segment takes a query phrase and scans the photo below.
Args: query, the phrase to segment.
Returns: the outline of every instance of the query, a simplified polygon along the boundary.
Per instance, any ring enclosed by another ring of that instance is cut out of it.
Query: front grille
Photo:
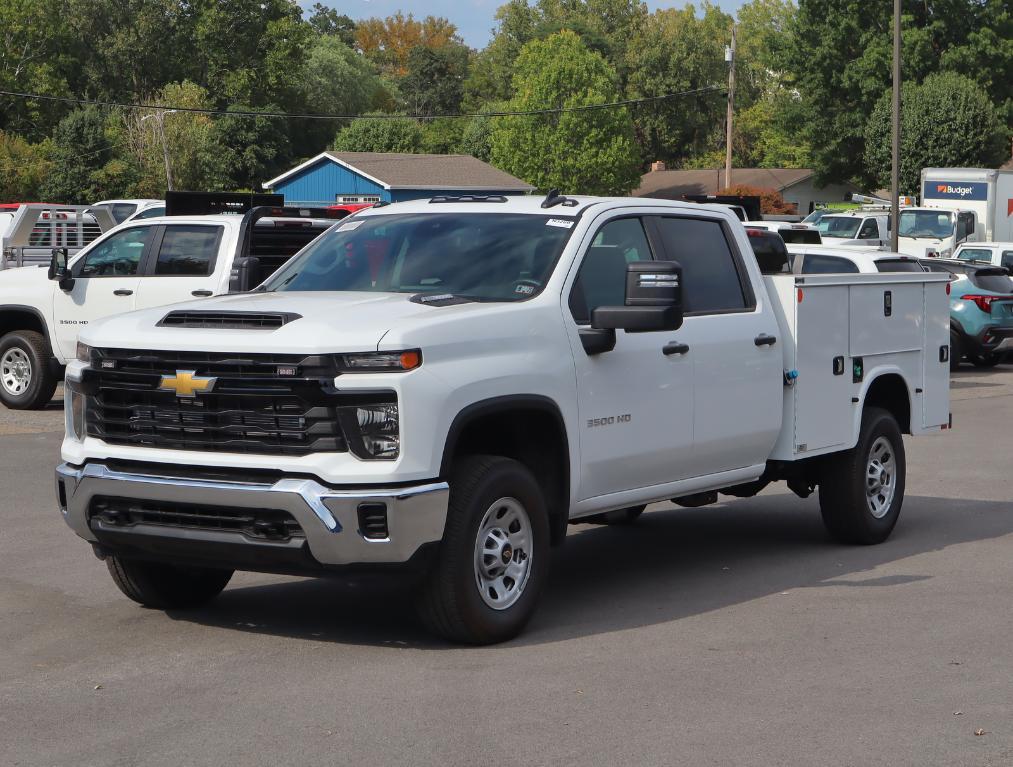
[[[219,311],[188,311],[172,311],[158,323],[160,326],[213,329],[254,329],[273,330],[281,327],[289,322],[300,319],[301,315],[293,313],[274,313]]]
[[[395,401],[395,395],[354,395],[334,390],[335,363],[327,356],[247,355],[117,350],[93,350],[92,367],[84,372],[82,384],[87,400],[86,423],[88,435],[112,444],[170,449],[297,456],[321,452],[347,452],[347,442],[339,420],[343,410],[366,402]],[[192,372],[194,379],[215,379],[210,391],[177,396],[177,392],[158,388],[177,378],[181,371]]]
[[[304,538],[305,534],[296,519],[284,510],[254,509],[142,500],[98,496],[93,500],[89,509],[89,520],[99,520],[107,526],[130,527],[140,524],[155,525],[175,528],[240,533],[251,538],[275,541],[285,541],[294,538]]]

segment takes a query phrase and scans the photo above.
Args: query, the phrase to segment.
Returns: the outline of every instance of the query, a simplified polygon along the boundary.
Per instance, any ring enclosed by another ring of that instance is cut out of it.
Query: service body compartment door
[[[852,357],[920,350],[924,341],[923,284],[879,284],[853,285],[850,292],[850,351]]]
[[[930,428],[947,424],[949,420],[950,396],[949,397],[950,377],[948,354],[944,358],[940,350],[949,348],[949,299],[946,293],[944,283],[924,284],[925,327],[924,380],[922,399],[922,428]]]
[[[849,286],[844,285],[802,287],[802,298],[797,307],[797,340],[796,363],[799,376],[794,386],[795,406],[795,452],[800,454],[819,449],[848,443],[851,437],[854,406],[852,402],[852,369],[849,354],[849,340],[850,314],[854,306],[849,300]]]

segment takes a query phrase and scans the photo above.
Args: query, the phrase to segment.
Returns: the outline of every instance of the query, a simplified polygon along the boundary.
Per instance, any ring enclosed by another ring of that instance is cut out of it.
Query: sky
[[[477,48],[483,48],[489,40],[496,10],[506,0],[427,0],[423,3],[416,0],[318,0],[356,20],[365,18],[390,16],[400,10],[406,14],[413,13],[417,19],[430,15],[446,17],[458,27],[459,33],[468,45]],[[673,2],[663,2],[659,0],[646,0],[650,10],[666,7],[683,7],[687,4],[686,0],[677,0]],[[718,0],[714,3],[727,12],[735,12],[746,0]],[[301,0],[300,4],[304,9],[313,6],[313,0]]]

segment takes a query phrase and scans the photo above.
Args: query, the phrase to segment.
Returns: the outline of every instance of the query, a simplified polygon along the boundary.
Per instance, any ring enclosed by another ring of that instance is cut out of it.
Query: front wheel
[[[446,526],[437,561],[424,584],[418,600],[419,615],[431,630],[447,639],[475,644],[488,644],[506,640],[518,635],[530,618],[547,574],[549,549],[549,523],[544,497],[532,473],[518,461],[496,456],[468,456],[457,464],[450,479],[450,499]]]
[[[7,333],[0,340],[0,400],[10,409],[36,409],[44,407],[52,398],[58,382],[51,367],[49,347],[45,338],[39,332],[18,330]]]
[[[824,524],[833,537],[841,542],[866,545],[880,543],[889,536],[897,522],[904,498],[906,463],[902,436],[898,423],[892,414],[880,408],[868,407],[863,414],[860,437],[855,448],[828,456],[821,472],[819,487],[820,508]]]
[[[176,609],[200,607],[218,596],[232,577],[234,571],[195,567],[182,567],[139,560],[125,559],[111,555],[106,557],[107,567],[116,585],[128,598],[145,606],[158,609]]]

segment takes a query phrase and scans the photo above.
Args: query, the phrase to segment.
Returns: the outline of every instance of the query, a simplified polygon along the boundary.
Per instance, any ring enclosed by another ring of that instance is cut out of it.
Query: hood
[[[898,240],[898,251],[904,254],[919,258],[938,256],[948,257],[952,251],[952,247],[948,244],[944,245],[944,240],[938,238],[920,237],[915,238],[900,236]],[[951,251],[943,253],[944,249]]]
[[[12,302],[19,297],[23,297],[28,293],[35,293],[55,287],[56,283],[48,280],[48,268],[44,266],[31,265],[27,266],[0,270],[0,294],[4,303]]]
[[[288,354],[376,350],[382,337],[394,326],[447,314],[471,313],[483,305],[474,303],[440,307],[412,302],[408,294],[352,292],[273,292],[231,295],[136,311],[110,317],[93,323],[79,336],[83,342],[97,347],[251,353],[274,351]],[[159,325],[169,312],[195,312],[275,313],[298,315],[280,327],[269,329],[227,329],[200,327],[172,327]]]

